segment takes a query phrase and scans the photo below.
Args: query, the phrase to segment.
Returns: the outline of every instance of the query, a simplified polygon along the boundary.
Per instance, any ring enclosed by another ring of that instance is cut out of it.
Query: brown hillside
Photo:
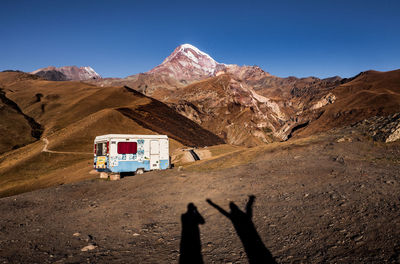
[[[400,111],[399,91],[400,87],[400,70],[388,72],[381,72],[371,71],[363,73],[351,79],[341,79],[337,77],[321,79],[311,77],[299,79],[294,77],[284,78],[269,76],[259,80],[245,80],[239,79],[232,75],[222,75],[197,82],[172,92],[167,89],[159,89],[152,95],[171,103],[181,113],[211,131],[223,138],[229,143],[253,146],[266,142],[287,140],[293,136],[306,136],[337,127],[341,127],[378,115],[386,116]]]
[[[97,176],[89,174],[92,167],[92,146],[95,135],[114,133],[139,134],[155,134],[162,133],[170,136],[171,151],[184,145],[191,146],[208,146],[223,143],[221,139],[192,121],[182,116],[166,105],[127,87],[97,87],[89,84],[78,82],[55,82],[47,81],[22,73],[0,73],[0,84],[4,95],[11,103],[1,109],[5,112],[9,112],[8,116],[3,116],[0,124],[7,124],[8,133],[13,133],[9,138],[18,138],[22,143],[9,140],[9,144],[0,145],[4,153],[0,157],[0,195],[4,196],[35,189]],[[31,122],[40,126],[42,134],[34,134],[36,138],[31,136],[33,130]],[[50,152],[43,152],[46,142],[38,139],[47,139],[49,143],[47,147]],[[15,144],[26,145],[20,149],[12,150]],[[18,111],[8,105],[18,107]]]
[[[326,131],[333,128],[351,124],[376,115],[383,116],[395,113],[400,111],[400,70],[386,72],[368,71],[360,74],[350,82],[340,85],[331,92],[337,97],[335,103],[328,105],[322,109],[322,115],[316,120],[311,123],[297,134],[304,136],[313,134],[317,132]]]

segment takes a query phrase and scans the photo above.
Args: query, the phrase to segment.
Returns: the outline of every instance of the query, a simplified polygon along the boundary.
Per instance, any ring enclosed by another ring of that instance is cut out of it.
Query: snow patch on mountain
[[[161,64],[150,71],[150,73],[155,73],[169,76],[174,78],[178,80],[182,80],[191,81],[198,80],[207,77],[214,76],[218,63],[206,53],[200,50],[192,45],[188,44],[183,44],[176,48],[171,55],[166,58]]]

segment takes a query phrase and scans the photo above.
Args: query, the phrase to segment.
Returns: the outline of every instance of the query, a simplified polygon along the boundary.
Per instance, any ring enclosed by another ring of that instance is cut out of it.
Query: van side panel
[[[120,161],[117,166],[111,167],[111,172],[119,173],[122,172],[136,172],[138,168],[139,170],[140,168],[144,169],[146,171],[150,170],[150,161],[148,160],[146,160],[142,162],[136,161]]]

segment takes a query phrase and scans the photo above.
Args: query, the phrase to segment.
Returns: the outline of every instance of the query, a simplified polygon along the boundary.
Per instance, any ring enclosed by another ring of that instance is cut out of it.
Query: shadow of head
[[[191,221],[196,224],[204,224],[205,222],[204,218],[201,215],[198,211],[196,206],[192,203],[189,203],[187,207],[187,211],[184,215]]]
[[[188,208],[188,212],[189,211],[197,210],[196,206],[192,203],[189,203],[187,207]]]

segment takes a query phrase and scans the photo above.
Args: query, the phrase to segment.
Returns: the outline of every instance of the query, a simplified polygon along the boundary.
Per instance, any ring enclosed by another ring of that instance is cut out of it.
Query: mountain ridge
[[[101,79],[102,77],[89,66],[84,66],[80,67],[74,66],[63,66],[61,67],[50,66],[38,69],[30,73],[33,74],[38,75],[48,80],[55,81],[83,81],[91,79]]]
[[[230,144],[252,146],[265,142],[284,141],[296,135],[301,135],[303,130],[308,131],[317,131],[313,122],[322,116],[327,106],[333,104],[340,97],[334,90],[342,85],[357,79],[358,75],[352,78],[344,79],[338,76],[321,79],[316,77],[299,78],[295,77],[280,78],[272,75],[257,66],[240,66],[233,64],[219,63],[206,53],[189,44],[184,44],[177,47],[162,63],[146,73],[134,75],[121,79],[88,81],[97,85],[125,85],[168,104],[180,113],[216,134]],[[352,116],[350,120],[356,120],[357,116]],[[386,74],[392,78],[398,78],[393,75]]]

